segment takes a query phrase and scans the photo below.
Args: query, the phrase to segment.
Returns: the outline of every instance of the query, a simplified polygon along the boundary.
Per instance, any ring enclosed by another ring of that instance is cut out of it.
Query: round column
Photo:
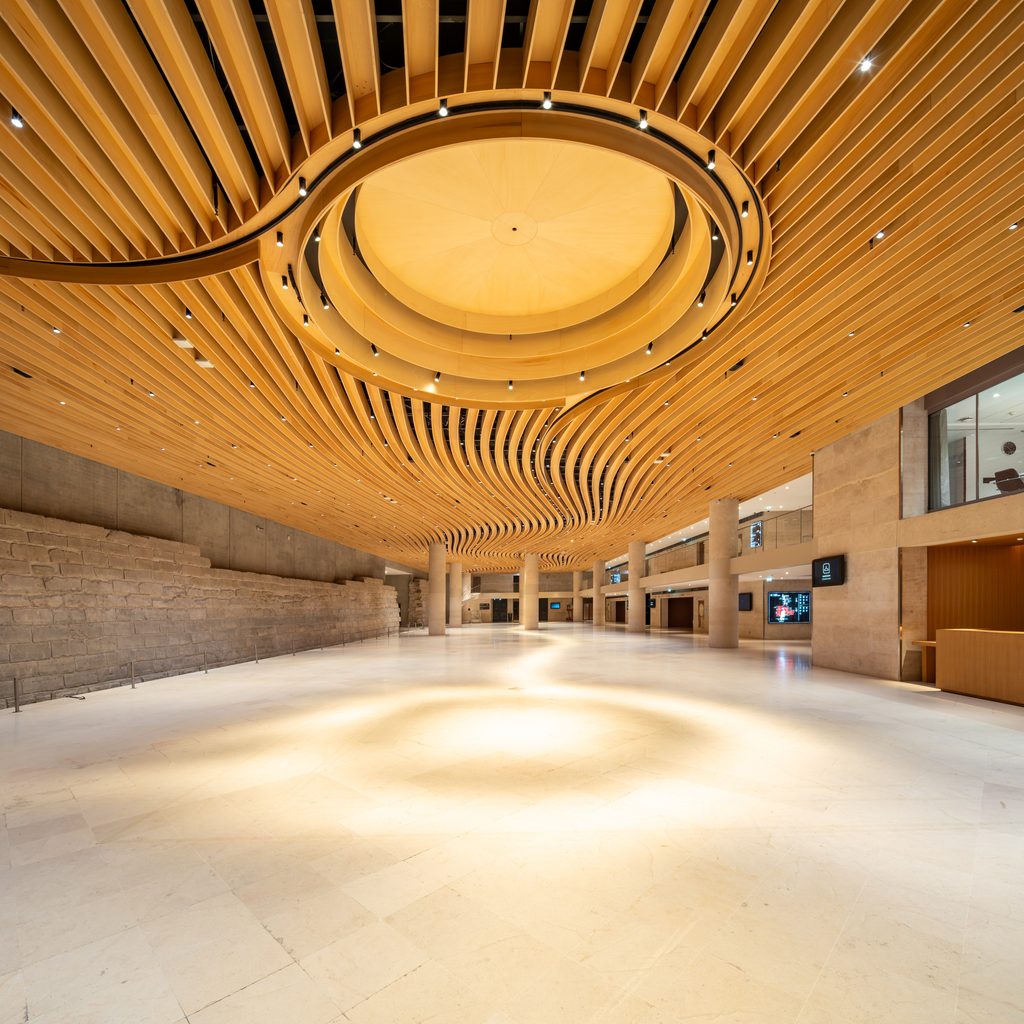
[[[628,549],[627,632],[640,633],[645,631],[646,621],[646,595],[640,581],[646,574],[646,542],[639,540],[630,543]]]
[[[593,566],[593,627],[605,627],[605,601],[602,590],[606,565],[604,560],[597,560]]]
[[[448,614],[448,627],[461,627],[462,623],[463,589],[463,575],[461,562],[452,562],[448,567],[449,579]]]
[[[520,615],[523,628],[527,630],[537,630],[539,626],[539,554],[534,553],[525,555],[523,569],[521,576],[521,610]]]
[[[731,573],[731,559],[737,554],[738,500],[734,498],[724,498],[713,501],[710,507],[708,553],[709,585],[709,646],[715,648],[738,648],[739,631],[738,606],[738,577]]]
[[[429,546],[428,621],[428,635],[445,635],[446,586],[445,571],[445,545],[440,542],[432,542]]]
[[[583,621],[583,609],[582,586],[583,572],[574,570],[572,587],[573,591],[572,604],[572,614],[574,623],[579,623]]]

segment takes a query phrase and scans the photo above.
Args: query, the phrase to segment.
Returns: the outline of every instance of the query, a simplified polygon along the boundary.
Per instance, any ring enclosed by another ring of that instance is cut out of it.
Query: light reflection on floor
[[[526,634],[515,628],[467,628],[444,640],[422,636],[186,676],[0,716],[4,820],[0,840],[0,1021],[296,1022],[665,1022],[682,1020],[816,1024],[1017,1022],[1024,1008],[1013,952],[1024,936],[1019,896],[1024,847],[1024,712],[810,668],[808,646],[753,643],[736,652],[709,652],[700,640],[676,635],[636,637],[577,626]]]

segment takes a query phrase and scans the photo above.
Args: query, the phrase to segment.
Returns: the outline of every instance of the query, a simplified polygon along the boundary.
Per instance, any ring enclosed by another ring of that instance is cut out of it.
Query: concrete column
[[[537,630],[539,626],[539,554],[533,553],[524,556],[524,563],[521,578],[521,592],[520,617],[523,628],[529,630]]]
[[[646,594],[640,582],[645,574],[645,555],[646,541],[639,540],[630,542],[628,550],[627,632],[634,633],[644,632],[646,615],[645,610]]]
[[[573,623],[579,623],[583,621],[583,599],[581,594],[583,573],[580,571],[573,571],[573,590],[572,607]]]
[[[734,498],[725,498],[713,501],[710,508],[708,549],[709,589],[709,646],[715,648],[738,648],[738,577],[731,573],[730,560],[736,553],[738,522],[738,500]]]
[[[605,601],[601,591],[606,565],[604,560],[597,560],[593,566],[593,627],[603,627],[605,623]]]
[[[461,627],[462,623],[463,588],[462,562],[452,562],[447,569],[449,574],[448,581],[449,590],[448,601],[448,627]]]
[[[431,635],[444,635],[446,631],[445,626],[445,590],[446,586],[445,571],[445,547],[443,543],[433,542],[429,547],[428,634]]]

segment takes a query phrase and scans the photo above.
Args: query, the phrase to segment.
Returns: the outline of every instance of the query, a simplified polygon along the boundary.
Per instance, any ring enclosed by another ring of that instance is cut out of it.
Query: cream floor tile
[[[372,913],[337,887],[309,868],[299,866],[236,889],[236,895],[245,903],[271,936],[273,936],[296,961],[377,920]]]
[[[328,1024],[338,1019],[339,1009],[316,983],[297,965],[293,964],[260,980],[189,1016],[189,1024],[281,1024],[288,1021],[294,1024]]]
[[[0,973],[0,1024],[24,1024],[27,1012],[27,999],[24,980],[20,972]]]
[[[241,901],[231,893],[210,898],[184,910],[164,915],[141,926],[170,985],[188,1015],[292,963],[291,958],[265,930]]]
[[[25,987],[29,1021],[33,1024],[170,1024],[182,1018],[183,1009],[172,993],[143,935],[135,928],[28,966],[22,971]]]
[[[424,952],[388,924],[377,922],[352,932],[300,961],[300,966],[325,989],[329,996],[342,1010],[347,1011],[416,969],[427,959]]]

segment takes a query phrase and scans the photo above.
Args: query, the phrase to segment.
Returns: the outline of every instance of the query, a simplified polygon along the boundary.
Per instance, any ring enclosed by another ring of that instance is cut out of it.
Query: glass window
[[[1005,494],[1024,492],[1024,373],[931,414],[929,421],[929,507],[934,510]]]
[[[978,397],[978,440],[979,496],[983,498],[1008,493],[1016,493],[1024,491],[1024,374],[980,393]]]
[[[930,508],[937,509],[977,500],[976,445],[976,424],[977,396],[972,396],[931,415],[929,438],[930,464]]]

